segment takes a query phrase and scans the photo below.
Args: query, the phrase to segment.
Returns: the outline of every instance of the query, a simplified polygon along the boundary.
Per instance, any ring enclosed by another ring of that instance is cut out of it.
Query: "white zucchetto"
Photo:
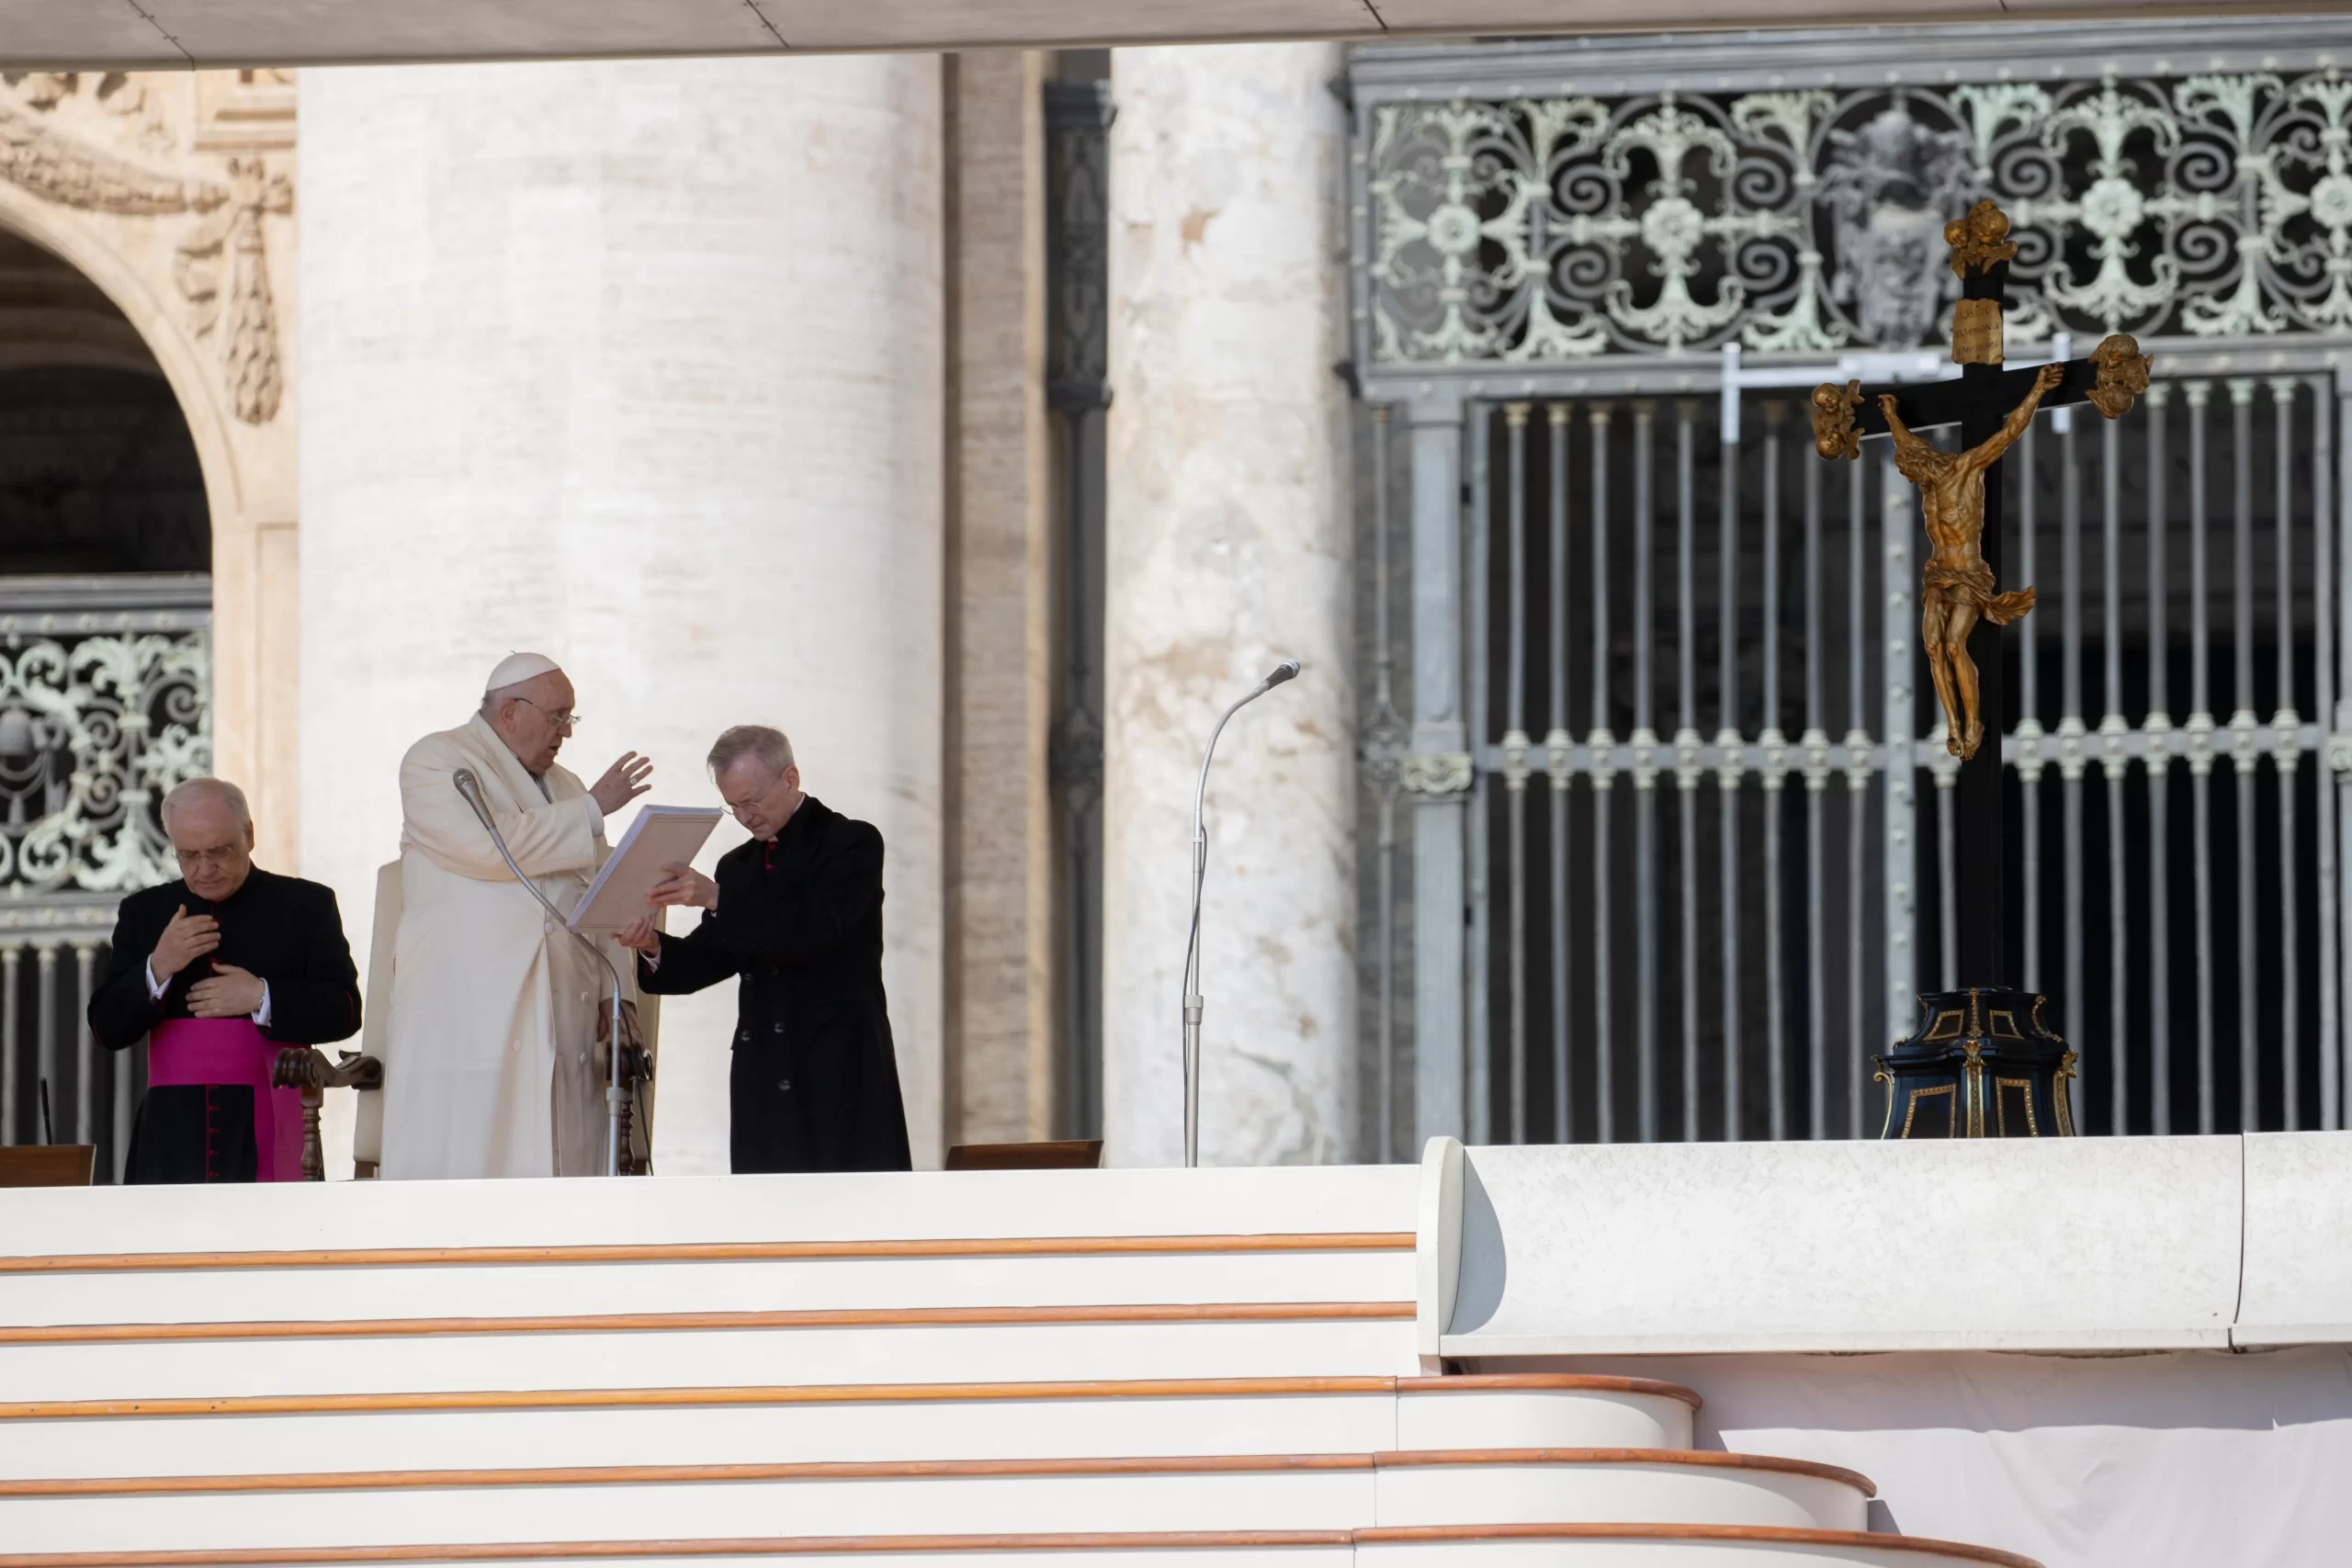
[[[491,673],[484,688],[484,695],[559,670],[560,666],[549,657],[535,652],[514,652],[501,661]]]

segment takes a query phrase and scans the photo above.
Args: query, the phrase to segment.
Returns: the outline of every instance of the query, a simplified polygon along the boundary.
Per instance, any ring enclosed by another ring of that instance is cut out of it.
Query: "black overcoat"
[[[104,976],[91,995],[86,1015],[94,1038],[114,1051],[134,1045],[164,1020],[189,1018],[187,992],[222,963],[243,968],[267,982],[271,1018],[264,1037],[288,1044],[320,1044],[349,1038],[361,1028],[361,998],[334,893],[322,885],[254,867],[237,891],[218,906],[198,897],[180,880],[131,894],[121,901]],[[151,1088],[141,1099],[127,1161],[126,1179],[130,1183],[254,1179],[254,1114],[251,1088],[186,1085]],[[146,964],[176,909],[218,919],[220,944],[175,974],[160,998],[151,998],[145,977]]]
[[[741,978],[730,1074],[730,1161],[735,1173],[910,1169],[909,1141],[882,978],[883,841],[877,829],[806,796],[774,841],[749,841],[723,856],[715,868],[719,904],[686,936],[662,935],[659,965],[638,964],[640,988],[653,994],[692,993],[732,976]]]

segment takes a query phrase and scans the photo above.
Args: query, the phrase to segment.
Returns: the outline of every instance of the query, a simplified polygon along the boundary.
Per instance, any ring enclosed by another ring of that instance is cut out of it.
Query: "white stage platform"
[[[236,1563],[778,1561],[1171,1565],[1192,1561],[1407,1568],[1812,1568],[1815,1565],[2335,1563],[2352,1519],[2338,1477],[2352,1452],[2352,1134],[1928,1145],[1722,1145],[1466,1150],[1442,1140],[1414,1168],[984,1174],[8,1192],[0,1199],[0,1568],[189,1568]]]

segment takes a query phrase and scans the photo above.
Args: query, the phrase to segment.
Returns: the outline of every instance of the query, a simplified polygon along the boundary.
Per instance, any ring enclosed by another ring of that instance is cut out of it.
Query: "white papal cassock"
[[[610,987],[604,968],[518,884],[452,780],[458,769],[470,768],[514,859],[559,909],[571,911],[606,857],[603,812],[573,773],[551,766],[541,788],[488,722],[479,714],[461,728],[426,737],[409,750],[401,766],[402,907],[397,940],[384,1101],[381,1175],[387,1179],[596,1175],[605,1169],[607,1116],[594,1042],[598,1010]],[[633,1002],[635,970],[625,951],[604,942]]]

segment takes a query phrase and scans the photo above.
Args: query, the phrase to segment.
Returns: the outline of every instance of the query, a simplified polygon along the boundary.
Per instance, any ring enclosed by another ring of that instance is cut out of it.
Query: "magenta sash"
[[[300,1090],[272,1088],[271,1074],[280,1044],[267,1039],[249,1019],[169,1020],[155,1026],[150,1036],[149,1077],[150,1087],[245,1085],[253,1089],[257,1181],[300,1181],[302,1122]]]

